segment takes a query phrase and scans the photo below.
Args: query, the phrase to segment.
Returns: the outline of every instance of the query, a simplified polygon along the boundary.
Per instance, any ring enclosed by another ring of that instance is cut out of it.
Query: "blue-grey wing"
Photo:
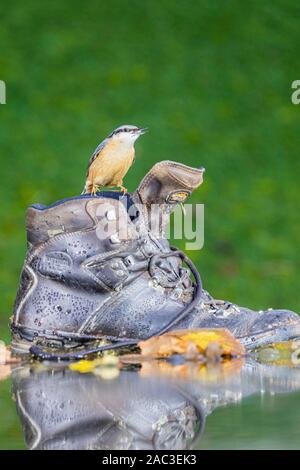
[[[88,177],[89,169],[91,165],[98,156],[103,148],[104,148],[107,143],[108,139],[106,138],[99,144],[93,153],[88,163],[87,171],[87,175]]]

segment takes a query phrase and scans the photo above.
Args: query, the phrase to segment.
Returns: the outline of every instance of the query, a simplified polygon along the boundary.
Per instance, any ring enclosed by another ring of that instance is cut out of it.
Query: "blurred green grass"
[[[7,83],[7,105],[0,105],[0,157],[1,161],[0,210],[0,337],[9,340],[8,325],[25,251],[24,213],[27,206],[34,202],[49,203],[61,198],[78,194],[82,188],[87,160],[98,142],[119,124],[127,123],[148,126],[151,131],[137,143],[137,160],[126,179],[126,186],[132,191],[152,164],[163,159],[172,159],[192,165],[206,167],[205,182],[192,200],[205,203],[205,245],[202,251],[189,253],[200,269],[205,285],[214,295],[256,308],[274,306],[290,308],[300,312],[300,297],[297,277],[300,259],[299,234],[299,153],[300,141],[299,125],[300,107],[290,104],[291,82],[299,78],[298,55],[300,6],[291,0],[238,2],[194,1],[176,2],[169,0],[140,2],[136,0],[129,2],[118,0],[81,2],[77,0],[13,1],[2,0],[0,31],[0,78]],[[7,383],[1,383],[1,404],[0,448],[23,446]]]
[[[5,381],[0,381],[0,408],[1,412],[0,431],[0,450],[12,450],[23,449],[25,448],[24,439],[20,422],[18,417],[16,413],[15,401],[11,399],[11,390],[12,384],[10,379]]]
[[[1,205],[0,210],[0,337],[9,340],[8,325],[25,251],[24,213],[27,206],[35,202],[50,203],[61,198],[78,194],[82,188],[87,161],[95,146],[114,128],[125,122],[150,127],[150,132],[137,143],[137,160],[126,179],[128,190],[134,190],[142,176],[156,161],[171,159],[206,168],[205,182],[192,200],[205,203],[205,245],[202,251],[189,253],[200,269],[206,288],[214,294],[254,308],[285,307],[300,311],[300,300],[297,276],[300,258],[299,235],[299,154],[300,141],[299,124],[300,108],[291,104],[291,81],[299,79],[298,56],[300,6],[291,0],[238,2],[188,1],[183,3],[167,0],[142,2],[117,0],[81,2],[77,0],[38,2],[34,0],[8,2],[2,0],[0,78],[7,83],[7,104],[0,106]]]

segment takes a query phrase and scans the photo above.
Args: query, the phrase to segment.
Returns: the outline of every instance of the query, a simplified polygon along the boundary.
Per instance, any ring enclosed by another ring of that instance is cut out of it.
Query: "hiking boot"
[[[202,288],[200,276],[192,262],[179,250],[170,247],[165,232],[172,211],[188,197],[202,182],[204,169],[198,169],[170,161],[164,161],[154,165],[133,194],[125,194],[115,191],[99,192],[96,196],[84,195],[62,200],[48,207],[36,205],[29,208],[27,214],[28,251],[21,277],[20,287],[15,304],[12,325],[14,352],[27,351],[32,344],[64,348],[78,346],[101,339],[113,341],[137,341],[175,329],[212,328],[227,328],[250,349],[263,344],[300,337],[300,319],[296,314],[287,310],[271,310],[260,313],[228,302],[215,300]]]

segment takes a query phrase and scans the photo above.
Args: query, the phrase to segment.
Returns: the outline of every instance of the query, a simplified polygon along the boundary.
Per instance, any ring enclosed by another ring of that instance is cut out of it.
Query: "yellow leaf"
[[[92,361],[86,360],[81,360],[81,361],[71,364],[70,363],[69,369],[73,371],[76,371],[82,373],[90,373],[96,366],[97,368],[97,364],[94,364],[98,361],[96,360]]]
[[[300,340],[291,340],[283,342],[270,344],[261,348],[258,348],[256,351],[257,358],[260,362],[275,365],[298,366],[300,365]]]
[[[92,360],[81,360],[75,363],[70,364],[69,367],[70,370],[75,371],[82,373],[89,373],[98,371],[96,375],[100,375],[98,369],[115,369],[118,363],[118,358],[109,354],[105,354],[103,357]],[[105,371],[104,374],[105,376]]]
[[[16,357],[14,357],[12,356],[10,348],[6,346],[4,342],[2,341],[0,341],[0,365],[17,363],[21,361],[21,359]]]
[[[10,366],[8,365],[0,365],[0,381],[3,380],[7,379],[11,374],[12,370]]]
[[[226,329],[207,329],[206,328],[193,330],[178,330],[166,333],[160,336],[154,337],[139,343],[142,355],[156,357],[163,357],[175,354],[185,354],[192,349],[209,359],[213,359],[213,353],[217,356],[240,356],[246,353],[242,344]]]

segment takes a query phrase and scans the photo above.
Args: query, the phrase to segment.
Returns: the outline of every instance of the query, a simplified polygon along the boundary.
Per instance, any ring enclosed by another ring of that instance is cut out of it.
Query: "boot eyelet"
[[[159,283],[157,278],[153,277],[152,280],[152,286],[155,288],[159,286]]]
[[[110,236],[110,242],[113,244],[119,244],[121,242],[119,238],[118,234],[114,234]]]
[[[114,209],[110,209],[112,210],[108,210],[106,213],[106,216],[107,220],[112,221],[116,220],[116,213]]]
[[[116,275],[119,277],[123,277],[127,274],[122,270],[118,270],[117,272],[116,270]]]
[[[175,299],[179,299],[182,295],[183,293],[183,289],[179,288],[175,288],[173,292],[173,296]]]
[[[116,263],[111,264],[111,269],[116,270],[118,270],[120,268],[120,264],[118,262]]]
[[[130,255],[128,256],[127,257],[123,259],[123,263],[124,263],[126,267],[132,266],[134,263],[134,262],[131,256]]]

